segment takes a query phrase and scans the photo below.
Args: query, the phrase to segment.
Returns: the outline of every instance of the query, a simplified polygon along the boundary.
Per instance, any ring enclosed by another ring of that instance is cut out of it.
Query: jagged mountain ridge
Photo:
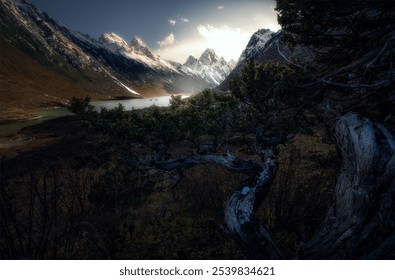
[[[114,33],[105,34],[98,40],[93,39],[88,36],[72,30],[62,23],[52,18],[24,0],[0,0],[1,16],[0,20],[1,36],[18,48],[53,69],[57,69],[60,73],[71,72],[73,76],[84,80],[84,84],[90,84],[90,89],[104,95],[111,95],[114,90],[118,94],[136,96],[137,94],[146,95],[186,92],[197,92],[209,86],[202,78],[180,72],[172,63],[165,60],[154,54],[140,38],[136,37],[131,43],[127,43]],[[98,82],[102,84],[106,83],[107,87],[98,89]]]
[[[218,57],[213,49],[207,48],[201,55],[199,59],[198,59],[191,55],[187,59],[180,69],[183,73],[192,74],[198,76],[202,78],[209,83],[210,86],[214,87],[219,85],[229,74],[232,71],[236,64],[234,60],[228,62],[222,57]]]
[[[108,50],[117,55],[121,55],[129,59],[138,61],[145,65],[154,69],[156,69],[170,72],[179,73],[177,69],[172,65],[168,62],[157,55],[145,44],[141,38],[135,36],[131,43],[128,43],[118,35],[114,33],[103,33],[97,42]]]

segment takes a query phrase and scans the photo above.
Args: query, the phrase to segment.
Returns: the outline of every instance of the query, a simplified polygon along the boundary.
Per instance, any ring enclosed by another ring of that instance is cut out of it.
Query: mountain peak
[[[266,43],[275,35],[275,32],[274,32],[269,29],[260,29],[254,33],[250,39],[246,47],[246,48],[241,55],[239,59],[239,62],[243,60],[247,60],[251,58],[261,50],[265,47]]]
[[[220,84],[233,69],[234,65],[229,65],[223,57],[219,58],[213,49],[207,48],[202,54],[199,59],[195,58],[194,56],[190,55],[186,61],[183,66],[186,68],[185,73],[191,73],[204,79],[210,86],[214,87]]]
[[[112,33],[102,33],[99,40],[101,39],[104,40],[114,40],[119,41],[123,40],[120,36],[115,33],[111,32]]]
[[[219,59],[214,50],[210,48],[207,48],[202,54],[199,59],[200,62],[205,65],[211,65],[217,62]]]
[[[155,60],[156,59],[152,51],[139,36],[135,36],[130,45],[134,51],[135,52],[138,54],[144,55],[150,58]]]
[[[234,59],[231,59],[228,63],[228,64],[232,69],[235,68],[235,67],[237,63]]]
[[[189,56],[184,64],[184,65],[189,67],[196,63],[196,62],[199,60],[192,55],[189,55]]]
[[[132,41],[131,40],[131,45],[135,47],[143,47],[148,48],[148,47],[145,43],[140,37],[136,36],[135,35]]]
[[[118,35],[114,33],[103,33],[100,37],[99,39],[99,43],[106,46],[111,45],[115,45],[122,48],[127,48],[128,45],[126,41]]]
[[[272,33],[274,32],[269,29],[261,28],[263,29],[260,29],[253,34],[263,34],[268,33]]]
[[[207,53],[212,55],[216,55],[215,50],[211,48],[207,48],[203,53]]]

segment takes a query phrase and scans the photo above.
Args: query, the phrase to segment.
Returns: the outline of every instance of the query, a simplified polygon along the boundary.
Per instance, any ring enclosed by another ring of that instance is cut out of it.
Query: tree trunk
[[[277,166],[277,162],[273,157],[271,148],[264,152],[265,162],[261,170],[257,175],[252,186],[244,186],[242,190],[234,193],[228,201],[225,208],[225,220],[228,231],[231,235],[241,246],[251,258],[260,259],[280,259],[281,255],[271,239],[268,233],[258,222],[255,218],[254,212],[268,192],[271,183],[274,177]]]
[[[371,259],[384,258],[395,251],[394,217],[395,213],[394,201],[395,197],[395,144],[393,136],[384,126],[354,113],[350,113],[339,118],[335,127],[335,137],[339,151],[342,157],[343,165],[336,184],[334,202],[318,231],[311,240],[302,246],[299,257],[310,259],[349,259],[364,258]]]

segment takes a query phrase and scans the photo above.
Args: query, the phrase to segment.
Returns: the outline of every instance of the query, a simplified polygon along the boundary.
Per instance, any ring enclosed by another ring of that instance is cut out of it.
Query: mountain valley
[[[205,76],[192,71],[182,71],[186,68],[177,63],[163,59],[152,51],[140,38],[136,37],[129,43],[114,33],[105,33],[97,40],[73,30],[39,10],[31,4],[23,0],[0,0],[1,72],[1,78],[5,82],[0,91],[0,100],[2,100],[1,120],[4,121],[29,117],[33,110],[46,107],[64,105],[73,96],[81,97],[88,96],[95,99],[135,98],[184,93],[195,93],[219,83],[212,84],[210,79],[206,80]],[[43,72],[48,73],[52,77],[40,81]],[[14,65],[23,65],[20,76]],[[9,103],[11,99],[19,100],[20,104]],[[18,107],[23,108],[22,114],[17,113]],[[32,84],[26,74],[34,79]],[[227,64],[227,68],[222,77],[230,70]]]

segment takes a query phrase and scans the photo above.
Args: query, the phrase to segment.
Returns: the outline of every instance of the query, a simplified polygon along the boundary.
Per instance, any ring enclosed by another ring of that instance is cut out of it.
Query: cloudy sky
[[[61,21],[73,29],[89,35],[97,40],[103,32],[113,32],[121,36],[127,41],[131,41],[135,35],[140,37],[152,49],[164,58],[184,63],[187,57],[191,54],[197,57],[207,48],[213,48],[219,56],[223,56],[228,60],[233,59],[237,60],[252,34],[260,28],[269,28],[275,32],[278,28],[276,14],[274,10],[275,0],[173,0],[145,0],[141,1],[127,0],[29,0],[41,10],[46,12],[51,16]]]

